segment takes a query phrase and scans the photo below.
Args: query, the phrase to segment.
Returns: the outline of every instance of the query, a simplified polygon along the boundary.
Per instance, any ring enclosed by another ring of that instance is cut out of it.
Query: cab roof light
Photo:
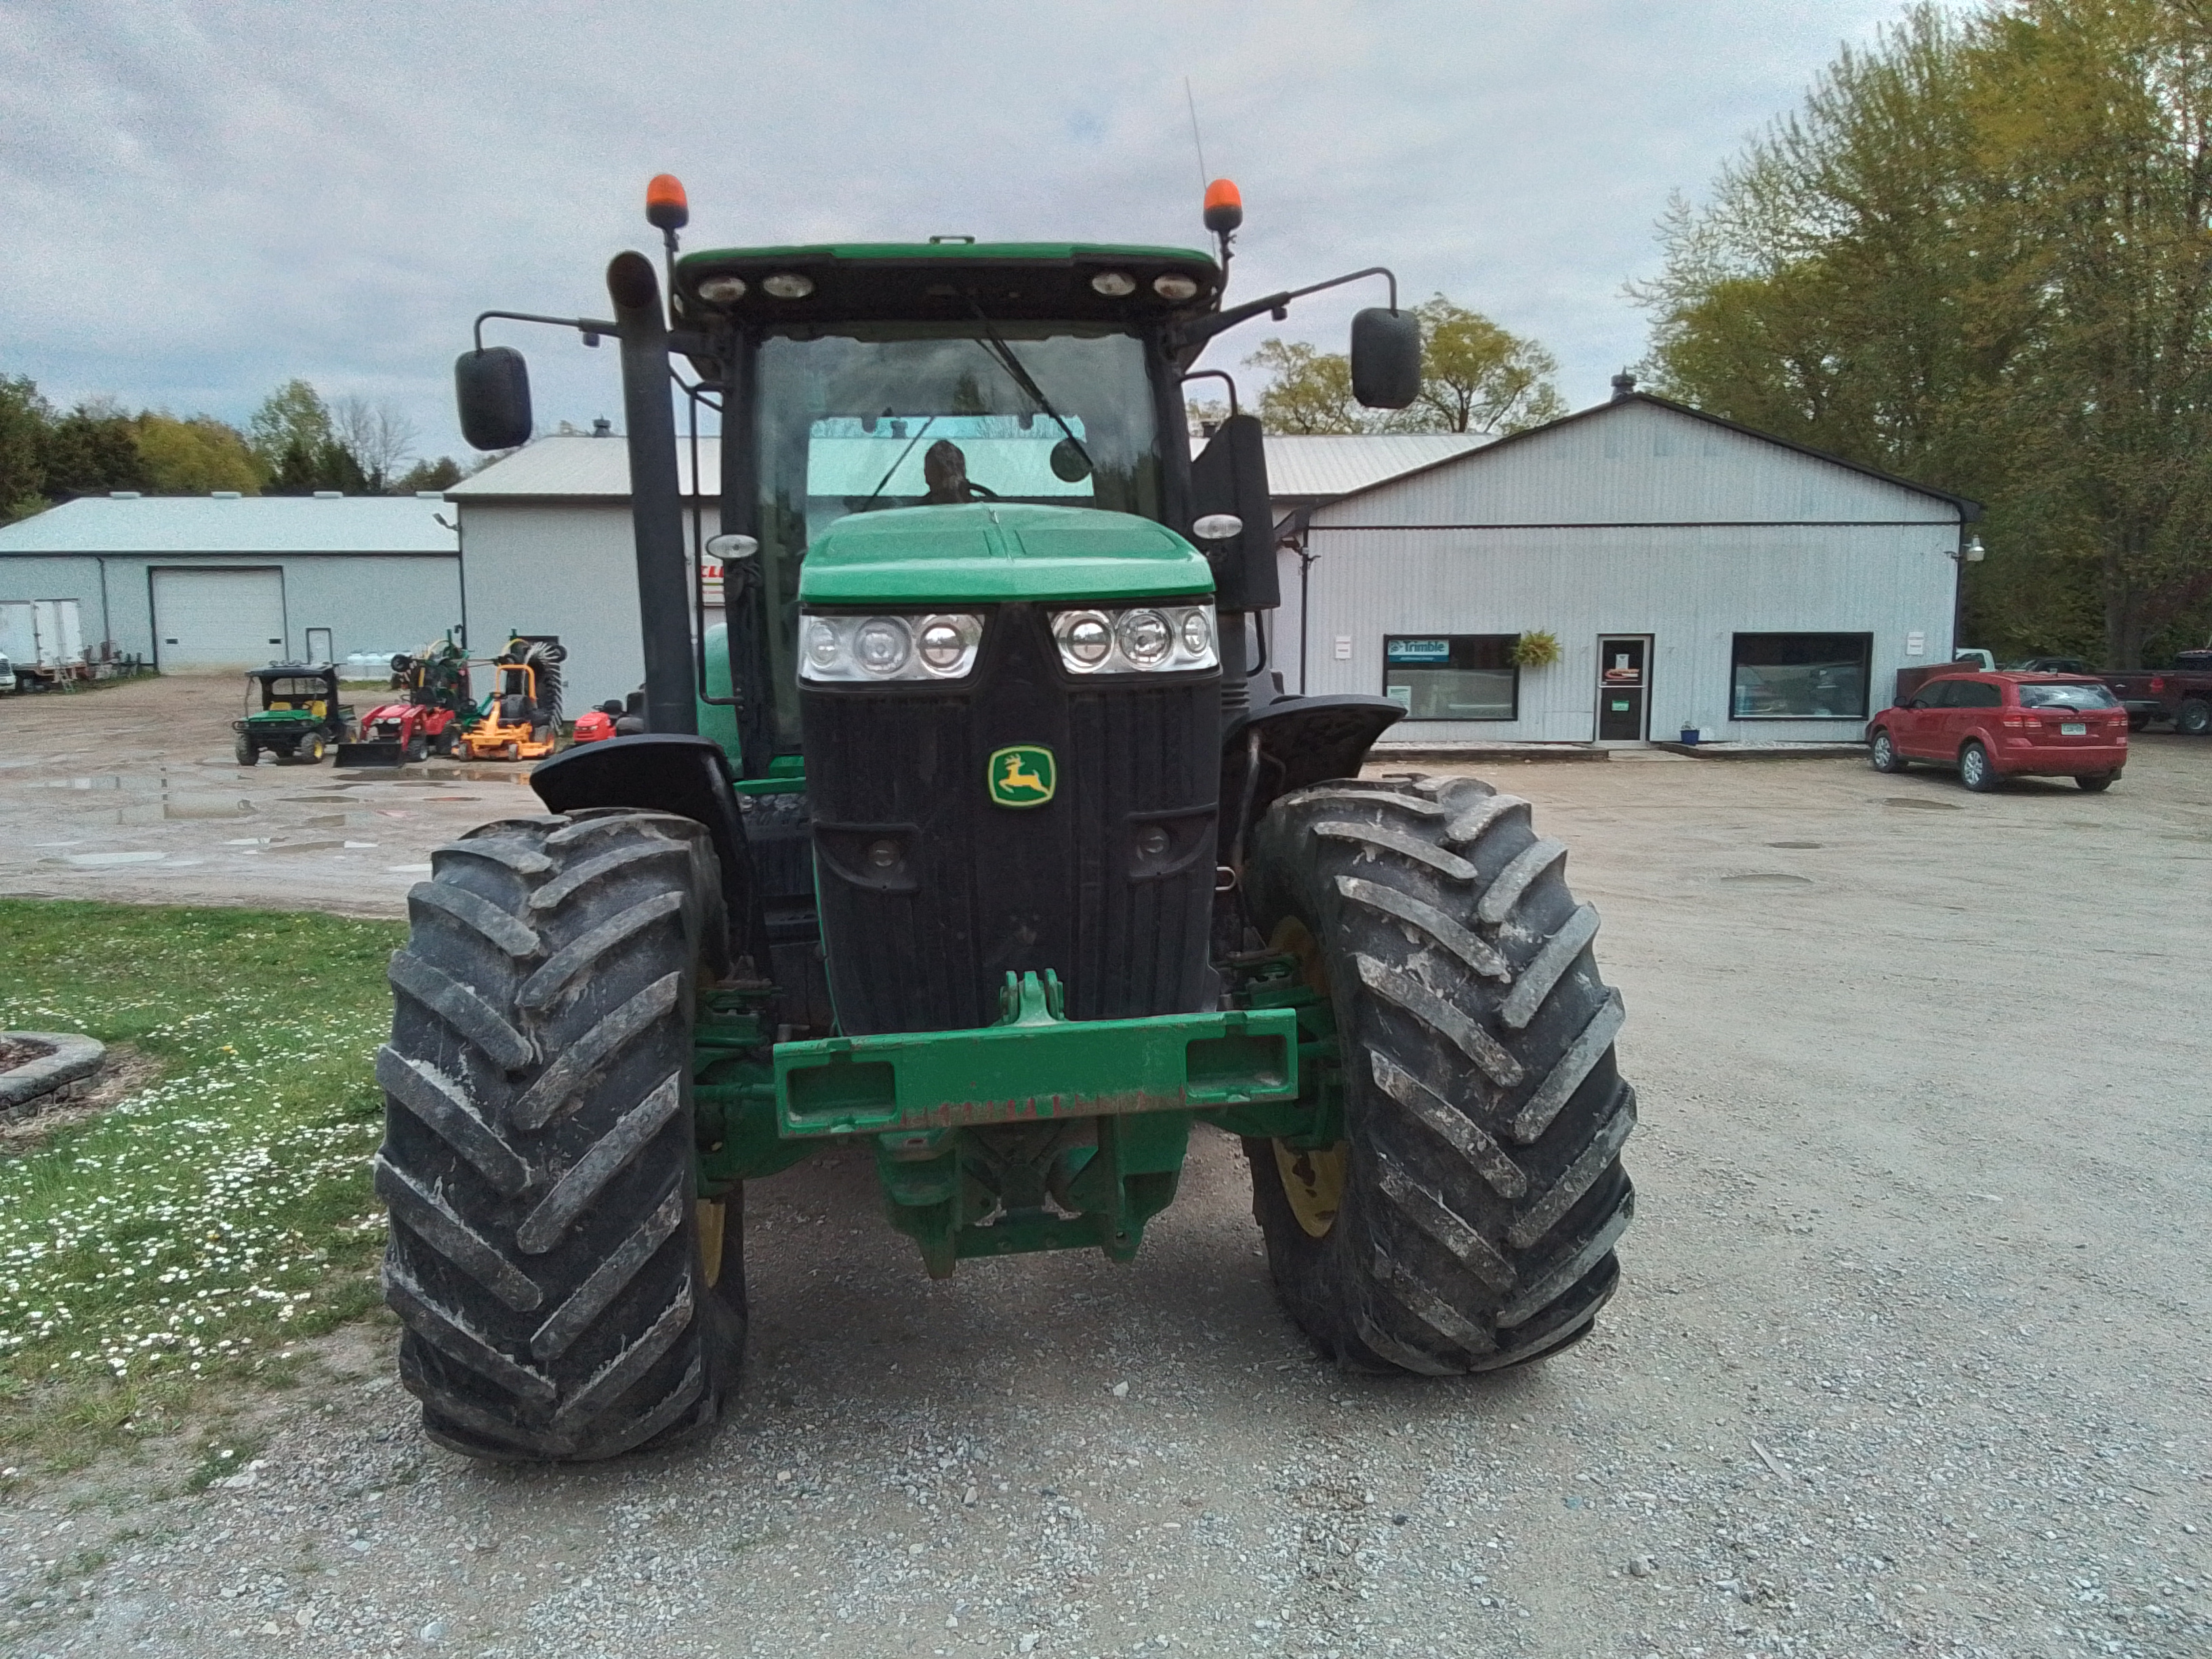
[[[662,173],[654,176],[647,184],[646,196],[647,217],[649,223],[665,233],[672,233],[684,227],[689,219],[688,199],[683,184],[672,174]]]
[[[1223,178],[1212,180],[1205,191],[1203,216],[1206,228],[1218,235],[1224,235],[1239,228],[1243,223],[1243,212],[1240,191],[1232,180]]]

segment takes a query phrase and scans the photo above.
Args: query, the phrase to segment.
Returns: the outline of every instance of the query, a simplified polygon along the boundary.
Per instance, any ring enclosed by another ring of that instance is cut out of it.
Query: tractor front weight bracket
[[[1231,963],[1233,1007],[1212,1012],[1126,1019],[1068,1020],[1062,987],[1053,972],[1007,974],[997,1024],[975,1030],[896,1033],[775,1043],[772,986],[722,986],[702,994],[695,1030],[694,1091],[701,1197],[721,1197],[740,1182],[773,1174],[839,1140],[870,1141],[891,1223],[916,1241],[932,1277],[949,1276],[959,1259],[1070,1248],[1098,1248],[1115,1261],[1134,1258],[1146,1224],[1174,1199],[1194,1120],[1239,1135],[1281,1138],[1292,1146],[1331,1146],[1341,1136],[1334,1025],[1327,1000],[1297,980],[1287,957]]]

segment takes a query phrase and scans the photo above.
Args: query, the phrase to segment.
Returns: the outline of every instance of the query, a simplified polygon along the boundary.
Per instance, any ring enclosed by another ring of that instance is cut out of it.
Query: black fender
[[[1255,708],[1229,724],[1223,738],[1220,795],[1220,860],[1242,875],[1243,852],[1252,830],[1277,797],[1328,779],[1356,775],[1377,738],[1407,713],[1403,706],[1390,699],[1357,693],[1310,696],[1284,696]]]
[[[568,811],[592,807],[624,807],[670,812],[698,821],[708,830],[720,867],[728,928],[727,960],[716,966],[745,974],[744,958],[751,959],[751,977],[769,976],[770,959],[763,902],[727,758],[718,744],[705,737],[673,733],[644,733],[575,746],[536,766],[530,776],[531,786],[550,811]]]

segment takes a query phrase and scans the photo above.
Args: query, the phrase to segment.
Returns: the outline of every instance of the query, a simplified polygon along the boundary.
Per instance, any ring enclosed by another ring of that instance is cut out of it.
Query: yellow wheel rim
[[[1323,1151],[1293,1150],[1279,1138],[1272,1143],[1278,1170],[1286,1197],[1298,1224],[1308,1236],[1317,1239],[1326,1237],[1334,1225],[1340,1204],[1348,1146],[1344,1141]]]
[[[722,1263],[726,1206],[723,1201],[702,1200],[696,1202],[696,1230],[707,1288],[713,1289],[717,1284]]]
[[[1272,1142],[1279,1175],[1294,1217],[1306,1235],[1317,1239],[1326,1237],[1333,1226],[1340,1206],[1349,1145],[1342,1140],[1325,1150],[1293,1149],[1279,1138]],[[1326,963],[1317,941],[1304,923],[1294,917],[1285,919],[1275,928],[1270,945],[1297,957],[1301,981],[1327,998],[1331,994]]]

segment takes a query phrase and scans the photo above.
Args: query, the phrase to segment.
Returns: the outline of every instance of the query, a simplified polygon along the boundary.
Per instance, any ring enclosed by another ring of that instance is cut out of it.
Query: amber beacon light
[[[673,174],[663,173],[653,177],[647,185],[646,194],[647,219],[653,226],[666,233],[678,229],[688,224],[688,201],[683,184]]]
[[[1213,180],[1207,185],[1204,198],[1203,222],[1207,229],[1218,234],[1225,234],[1237,229],[1242,225],[1243,212],[1240,191],[1232,180],[1224,178]]]

